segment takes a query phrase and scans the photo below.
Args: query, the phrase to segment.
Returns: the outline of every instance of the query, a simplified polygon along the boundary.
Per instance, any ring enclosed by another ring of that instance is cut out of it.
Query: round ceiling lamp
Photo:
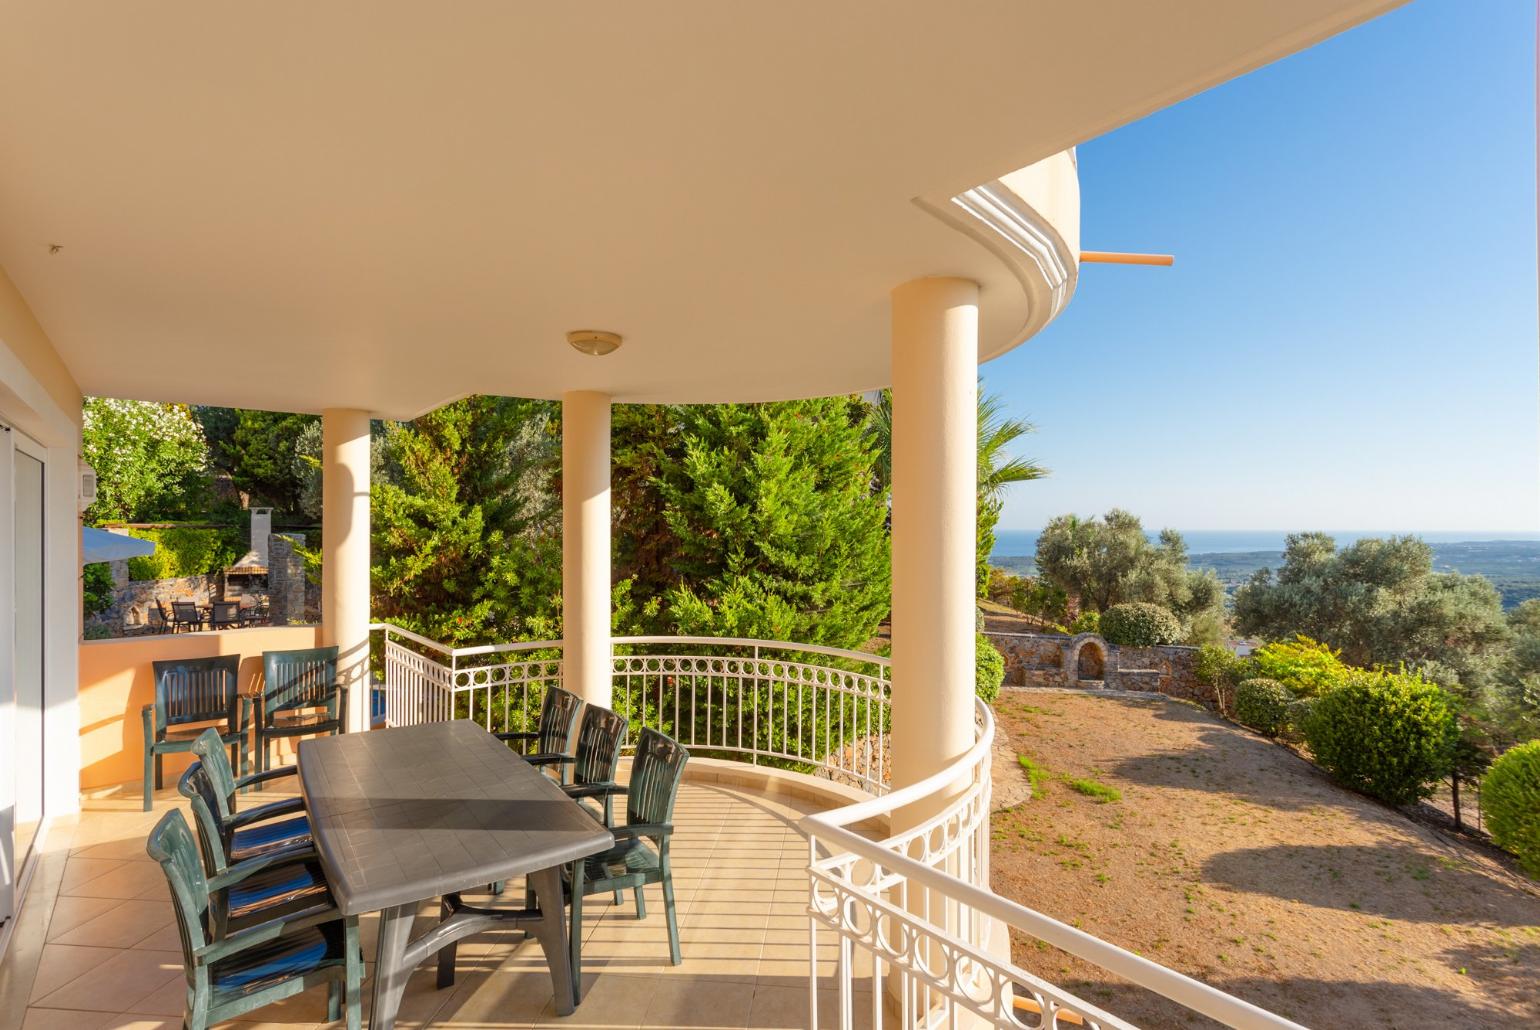
[[[621,347],[622,337],[616,333],[592,330],[577,330],[566,333],[567,342],[578,351],[589,356],[605,356]]]

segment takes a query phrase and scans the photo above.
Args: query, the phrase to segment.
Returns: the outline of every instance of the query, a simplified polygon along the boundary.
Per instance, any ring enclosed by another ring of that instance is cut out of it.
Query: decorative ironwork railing
[[[803,818],[801,826],[809,841],[810,1027],[819,1027],[818,933],[833,933],[838,941],[835,975],[839,999],[836,1022],[845,1030],[856,1025],[854,976],[859,951],[870,957],[872,1025],[888,1024],[884,1007],[891,999],[905,1028],[975,1024],[1047,1030],[1069,1026],[1132,1030],[1132,1025],[1054,985],[1009,957],[1010,931],[1032,937],[1229,1026],[1250,1030],[1302,1030],[1298,1025],[996,894],[989,889],[990,779],[994,724],[989,708],[978,702],[973,746],[953,764],[919,783],[889,790],[890,661],[883,657],[812,645],[740,639],[685,637],[623,637],[614,639],[613,703],[633,728],[654,727],[698,752],[801,769],[862,787],[872,799]],[[469,717],[492,729],[533,729],[546,688],[562,683],[560,640],[454,648],[388,624],[376,624],[382,638],[384,717],[392,726]],[[870,827],[901,827],[875,840]]]

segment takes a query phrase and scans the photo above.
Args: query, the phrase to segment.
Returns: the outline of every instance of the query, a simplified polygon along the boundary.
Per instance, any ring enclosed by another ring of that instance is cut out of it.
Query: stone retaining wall
[[[1215,707],[1217,700],[1213,689],[1199,682],[1196,673],[1197,648],[1179,645],[1132,648],[1111,645],[1098,635],[985,633],[1006,660],[1006,686],[1067,687],[1154,692]]]

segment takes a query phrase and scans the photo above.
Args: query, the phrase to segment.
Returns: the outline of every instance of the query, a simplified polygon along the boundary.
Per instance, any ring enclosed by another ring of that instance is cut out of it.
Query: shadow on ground
[[[1242,892],[1259,894],[1321,907],[1359,911],[1394,919],[1438,923],[1532,926],[1540,919],[1540,896],[1466,862],[1432,860],[1426,852],[1410,845],[1380,844],[1376,845],[1277,845],[1224,852],[1210,858],[1202,866],[1202,880]]]

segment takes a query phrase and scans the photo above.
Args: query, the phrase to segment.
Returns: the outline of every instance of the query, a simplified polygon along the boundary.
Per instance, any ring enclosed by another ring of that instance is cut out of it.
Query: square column
[[[339,646],[338,676],[347,691],[349,733],[370,728],[369,664],[370,578],[370,413],[354,409],[327,409],[323,412],[322,473],[322,644]]]
[[[611,401],[608,395],[590,391],[565,392],[562,399],[562,455],[564,686],[587,702],[606,708],[611,706],[612,683],[611,546]]]

